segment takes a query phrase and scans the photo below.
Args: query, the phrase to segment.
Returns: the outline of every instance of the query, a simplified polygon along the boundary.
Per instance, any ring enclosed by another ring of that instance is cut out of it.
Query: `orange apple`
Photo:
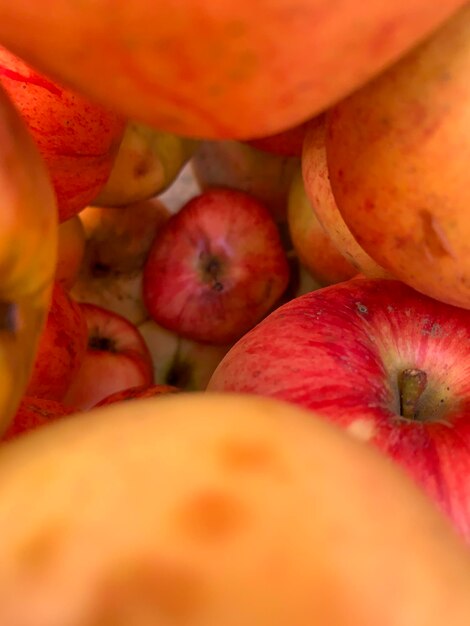
[[[308,126],[308,121],[299,125],[276,134],[252,140],[245,142],[253,147],[263,151],[284,156],[296,157],[300,158],[302,154],[303,143]]]
[[[354,237],[339,210],[332,191],[328,170],[325,143],[325,120],[324,115],[314,119],[310,124],[305,138],[302,159],[302,168],[305,191],[313,209],[321,225],[334,245],[350,264],[357,268],[357,271],[371,278],[384,278],[389,276],[386,270],[367,254]]]
[[[448,303],[470,309],[470,227],[468,165],[470,153],[470,6],[468,5],[430,39],[377,79],[334,108],[329,116],[327,140],[328,162],[333,190],[341,213],[357,240],[374,259],[400,279],[421,292]]]
[[[289,194],[288,209],[288,221],[291,240],[301,262],[319,282],[325,285],[334,284],[353,277],[358,271],[338,250],[320,223],[306,194],[301,171],[300,168],[294,177]]]
[[[32,63],[115,110],[159,129],[191,137],[251,139],[276,133],[298,124],[319,112],[378,73],[448,18],[465,0],[430,1],[426,0],[334,0],[256,0],[187,0],[183,1],[111,0],[0,0],[0,41]]]
[[[66,290],[70,290],[73,286],[77,278],[83,260],[85,247],[85,232],[81,220],[77,215],[59,224],[57,262],[55,280],[61,284]]]

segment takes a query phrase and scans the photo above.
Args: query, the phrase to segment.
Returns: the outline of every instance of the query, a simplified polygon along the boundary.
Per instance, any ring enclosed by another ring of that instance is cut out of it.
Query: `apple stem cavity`
[[[6,302],[0,301],[0,331],[6,331],[9,333],[14,334],[18,328],[17,309],[16,305],[11,302]]]
[[[99,351],[116,352],[115,342],[110,338],[97,335],[89,337],[88,345],[89,349]]]
[[[223,285],[219,279],[220,273],[222,269],[222,265],[219,259],[212,255],[208,255],[204,261],[203,270],[204,273],[213,290],[219,292],[223,291]]]
[[[418,420],[418,403],[427,385],[427,373],[419,369],[410,368],[402,371],[398,377],[398,384],[400,396],[400,411],[403,418],[411,420]]]

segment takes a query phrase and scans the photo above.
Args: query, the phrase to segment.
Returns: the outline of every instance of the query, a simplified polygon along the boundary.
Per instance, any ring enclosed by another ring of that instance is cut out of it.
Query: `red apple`
[[[107,406],[107,405],[128,400],[143,398],[150,398],[171,393],[177,393],[181,391],[176,387],[168,385],[145,385],[141,386],[137,386],[122,390],[111,394],[96,404],[95,407]]]
[[[32,375],[25,395],[62,401],[72,381],[76,376],[80,368],[85,355],[87,340],[87,332],[86,323],[81,310],[77,303],[73,301],[61,285],[55,282],[52,296],[52,300],[45,327],[41,337]]]
[[[125,121],[121,116],[85,99],[41,74],[4,48],[0,47],[0,81],[20,112],[33,136],[46,163],[57,198],[59,211],[59,220],[64,221],[77,213],[92,201],[107,181],[124,131]]]
[[[79,216],[75,216],[59,225],[58,234],[58,250],[55,280],[59,282],[65,289],[70,290],[73,286],[77,278],[83,259],[85,248],[85,234],[83,226]]]
[[[62,417],[72,414],[76,411],[72,407],[67,407],[58,401],[41,398],[30,397],[26,396],[22,400],[15,416],[11,424],[8,429],[2,437],[0,441],[5,441],[10,440]]]
[[[276,134],[247,141],[246,143],[257,149],[282,156],[301,157],[304,139],[308,125],[308,121],[299,125]]]
[[[64,400],[65,405],[88,410],[110,394],[135,386],[148,385],[153,384],[152,365],[150,355],[144,341],[136,327],[123,317],[96,305],[81,302],[79,306],[85,318],[88,330],[88,346],[80,369],[73,381]]]
[[[211,379],[208,389],[254,393],[286,400],[317,412],[361,438],[374,444],[404,467],[453,521],[462,534],[470,538],[470,312],[426,297],[397,281],[361,278],[313,292],[284,305],[239,341],[225,357]]]
[[[158,324],[196,341],[218,344],[231,343],[256,324],[279,298],[287,286],[289,275],[287,259],[280,240],[279,232],[267,209],[248,194],[228,189],[214,189],[203,193],[186,204],[176,215],[172,216],[156,237],[145,266],[143,279],[144,301],[151,316]]]

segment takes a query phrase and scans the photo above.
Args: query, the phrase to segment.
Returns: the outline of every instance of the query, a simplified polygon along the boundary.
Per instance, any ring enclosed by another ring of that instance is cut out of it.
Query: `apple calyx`
[[[398,385],[400,397],[400,414],[402,418],[414,421],[420,419],[418,409],[418,404],[421,397],[427,386],[427,375],[425,371],[414,368],[407,368],[398,375]]]
[[[220,279],[223,269],[223,264],[219,257],[210,253],[201,253],[200,259],[202,266],[202,271],[205,282],[209,283],[214,291],[219,292],[223,291],[224,286]]]
[[[101,336],[98,334],[90,337],[88,343],[88,347],[92,350],[113,352],[117,352],[116,345],[115,341],[107,337]]]

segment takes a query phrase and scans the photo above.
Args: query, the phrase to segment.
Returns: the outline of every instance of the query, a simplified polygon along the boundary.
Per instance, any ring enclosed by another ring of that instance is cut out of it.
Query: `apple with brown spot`
[[[281,243],[279,232],[267,209],[250,195],[230,189],[214,189],[205,192],[193,199],[168,221],[157,235],[145,265],[143,279],[144,303],[152,318],[160,325],[190,339],[215,344],[230,344],[257,323],[270,309],[287,287],[289,276],[288,262]]]
[[[86,321],[88,332],[88,345],[80,369],[74,378],[64,399],[65,405],[85,410],[90,408],[106,397],[113,393],[136,386],[149,385],[153,383],[152,365],[148,349],[137,328],[123,317],[96,305],[81,303],[79,307]]]
[[[470,312],[430,299],[398,281],[360,278],[322,289],[292,301],[277,310],[241,339],[224,358],[209,383],[208,390],[244,392],[276,397],[312,410],[376,446],[402,466],[453,521],[457,529],[470,541],[470,360]]]

